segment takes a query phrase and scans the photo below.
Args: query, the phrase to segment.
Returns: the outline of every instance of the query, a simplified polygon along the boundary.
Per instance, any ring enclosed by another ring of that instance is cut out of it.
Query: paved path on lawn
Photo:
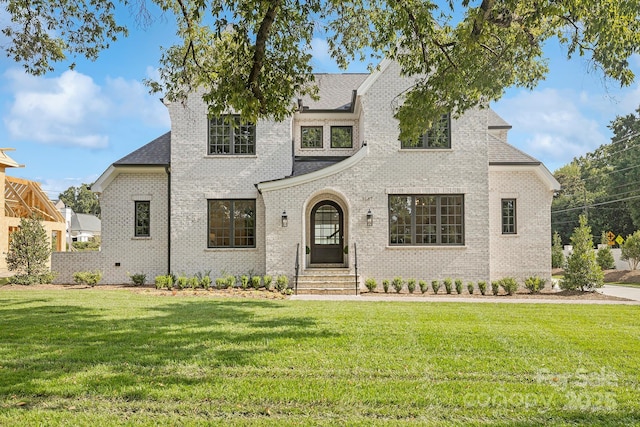
[[[564,299],[552,298],[518,298],[503,296],[495,297],[491,296],[477,297],[457,297],[435,296],[422,296],[366,295],[362,296],[350,295],[293,295],[289,298],[293,300],[355,301],[366,302],[364,301],[386,302],[456,302],[489,303],[508,303],[531,304],[581,304],[604,305],[640,305],[640,289],[624,288],[625,289],[633,289],[636,293],[634,299],[629,301],[615,300]],[[622,296],[620,297],[632,299],[632,296]],[[618,292],[617,288],[614,292]]]
[[[631,287],[611,285],[604,285],[603,288],[599,289],[598,292],[607,295],[624,298],[636,301],[640,301],[640,287]]]

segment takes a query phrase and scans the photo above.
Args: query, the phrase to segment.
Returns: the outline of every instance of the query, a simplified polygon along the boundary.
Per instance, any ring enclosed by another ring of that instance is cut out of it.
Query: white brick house
[[[354,276],[356,244],[359,277],[374,277],[378,282],[398,276],[427,280],[449,277],[466,281],[493,280],[509,275],[520,279],[532,275],[550,277],[550,208],[553,194],[560,186],[543,164],[506,143],[509,126],[490,109],[473,109],[458,119],[446,118],[415,145],[401,143],[397,121],[393,116],[398,96],[411,86],[411,81],[400,76],[397,64],[385,60],[373,74],[317,75],[321,100],[301,99],[299,112],[281,122],[262,120],[254,125],[231,126],[228,121],[208,119],[206,106],[197,93],[183,103],[168,104],[172,125],[171,131],[111,165],[92,187],[101,194],[102,222],[102,250],[99,261],[104,274],[103,284],[128,282],[126,272],[147,274],[148,279],[169,272],[191,274],[211,270],[212,277],[225,273],[286,274],[293,277],[297,247],[302,277],[321,272]]]

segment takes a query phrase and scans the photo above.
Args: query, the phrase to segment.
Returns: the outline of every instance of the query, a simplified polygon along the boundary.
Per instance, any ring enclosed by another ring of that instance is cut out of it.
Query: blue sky
[[[71,71],[62,66],[54,72],[38,77],[25,74],[20,65],[5,57],[0,57],[0,146],[16,148],[10,155],[26,168],[8,170],[10,175],[39,181],[46,192],[54,199],[69,186],[93,182],[110,164],[170,129],[169,117],[158,95],[150,95],[141,80],[155,75],[160,54],[160,46],[170,46],[175,39],[172,17],[160,18],[147,29],[130,26],[130,36],[115,43],[94,62],[78,60],[75,70]],[[615,82],[604,82],[598,72],[588,72],[589,66],[586,59],[578,58],[567,62],[565,53],[553,42],[545,49],[550,61],[551,73],[535,90],[509,89],[504,98],[491,106],[513,127],[509,134],[509,142],[542,161],[552,171],[611,139],[607,126],[616,116],[631,113],[640,105],[640,85],[637,80],[631,87],[621,89]],[[328,56],[326,42],[320,37],[313,42],[314,65],[316,72],[341,72]],[[347,72],[366,72],[366,64],[353,64]],[[640,77],[640,57],[631,58],[635,73]]]

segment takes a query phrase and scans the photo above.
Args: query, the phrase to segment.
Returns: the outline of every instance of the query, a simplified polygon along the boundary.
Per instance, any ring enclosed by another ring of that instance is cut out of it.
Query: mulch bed
[[[82,285],[68,285],[42,284],[29,286],[17,285],[8,285],[0,286],[0,290],[15,290],[19,291],[40,290],[79,291],[106,290],[128,290],[135,293],[169,297],[230,297],[268,299],[283,299],[287,297],[275,291],[256,290],[243,290],[238,288],[221,290],[213,289],[208,290],[200,289],[195,290],[190,289],[176,290],[156,289],[153,285],[135,286],[130,284],[114,285],[97,285],[93,287]],[[511,296],[506,295],[502,289],[497,297],[492,295],[490,287],[487,291],[487,295],[483,296],[476,289],[473,294],[469,294],[465,289],[462,294],[453,293],[448,295],[444,290],[435,295],[431,290],[423,295],[418,291],[410,295],[405,289],[399,294],[392,292],[386,294],[380,289],[370,293],[365,291],[360,294],[364,297],[384,295],[402,297],[422,297],[436,300],[442,297],[449,297],[488,299],[492,298],[501,299],[521,299],[580,300],[611,300],[626,301],[626,299],[606,295],[596,292],[564,291],[552,290],[548,288],[537,294],[531,294],[525,289],[521,289]]]

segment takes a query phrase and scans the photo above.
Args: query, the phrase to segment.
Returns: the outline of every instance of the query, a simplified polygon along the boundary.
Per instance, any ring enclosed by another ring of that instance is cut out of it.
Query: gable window
[[[516,223],[516,199],[502,199],[501,204],[502,228],[502,234],[517,234]]]
[[[301,126],[301,148],[323,148],[323,126]]]
[[[352,140],[352,126],[331,126],[331,148],[352,148],[353,145]]]
[[[464,245],[464,195],[389,195],[389,244],[394,245]]]
[[[150,237],[150,201],[135,201],[135,226],[134,237]]]
[[[255,145],[256,133],[255,124],[241,120],[240,115],[226,115],[222,116],[209,118],[209,130],[208,155],[251,155],[255,154]]]
[[[218,199],[208,201],[208,248],[219,248],[224,247],[228,248],[251,247],[256,247],[256,242],[255,238],[256,232],[256,228],[255,223],[256,217],[255,213],[256,203],[254,199],[230,199],[226,200]]]
[[[434,122],[431,128],[424,134],[419,137],[417,141],[411,140],[401,141],[401,148],[406,149],[444,149],[451,148],[451,127],[450,114],[444,114],[438,121]]]

